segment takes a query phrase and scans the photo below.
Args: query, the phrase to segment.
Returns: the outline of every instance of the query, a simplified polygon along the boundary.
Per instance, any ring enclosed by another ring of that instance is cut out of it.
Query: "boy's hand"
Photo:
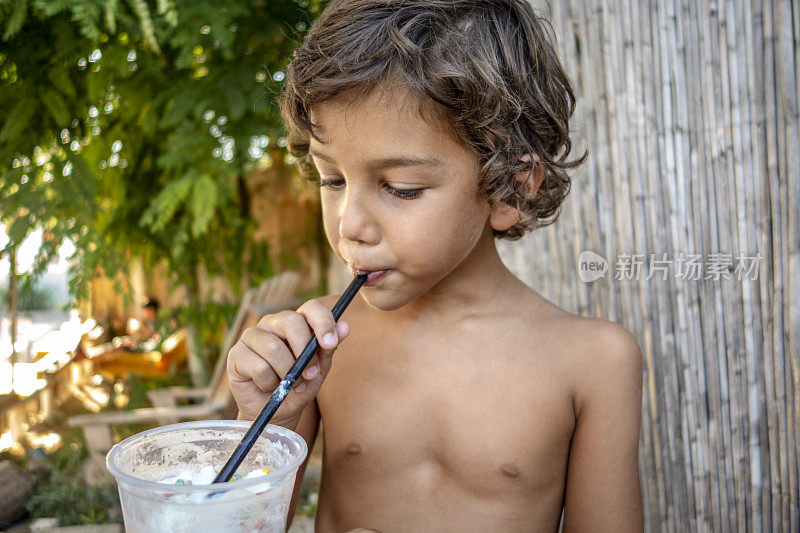
[[[302,374],[273,417],[271,422],[294,430],[304,409],[316,396],[331,367],[333,354],[337,346],[349,333],[349,326],[345,321],[335,322],[331,311],[320,300],[314,299],[305,303],[296,311],[285,311],[263,317],[257,326],[246,329],[228,354],[227,368],[232,392],[240,410],[239,419],[253,420],[263,408],[273,392],[290,369],[314,334],[319,340],[320,348],[304,370]]]

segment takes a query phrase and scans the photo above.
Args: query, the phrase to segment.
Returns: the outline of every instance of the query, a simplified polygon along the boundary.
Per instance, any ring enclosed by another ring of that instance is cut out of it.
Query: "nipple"
[[[351,455],[357,455],[361,453],[362,453],[362,449],[360,445],[354,442],[350,442],[347,446],[346,445],[345,452]]]
[[[520,471],[518,467],[512,463],[505,463],[501,465],[500,469],[502,473],[510,477],[515,478],[520,476]]]

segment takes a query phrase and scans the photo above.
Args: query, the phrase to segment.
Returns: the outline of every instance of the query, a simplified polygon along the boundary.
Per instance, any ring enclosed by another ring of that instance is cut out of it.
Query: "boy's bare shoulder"
[[[631,358],[639,357],[639,345],[632,333],[618,323],[604,319],[576,315],[559,307],[531,289],[519,292],[520,305],[516,307],[522,310],[521,314],[527,315],[531,328],[553,331],[553,335],[568,341],[582,353],[591,353],[603,358],[616,359],[623,359],[622,363],[629,363]]]
[[[565,373],[571,377],[575,398],[575,412],[579,413],[585,399],[600,396],[611,387],[622,387],[634,390],[641,388],[642,357],[639,343],[632,333],[620,324],[605,319],[579,316],[558,307],[531,289],[531,293],[520,297],[526,301],[527,326],[533,331],[544,332],[548,351],[558,357]]]

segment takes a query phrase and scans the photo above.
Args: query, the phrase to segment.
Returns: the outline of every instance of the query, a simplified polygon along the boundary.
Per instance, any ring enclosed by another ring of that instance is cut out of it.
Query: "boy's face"
[[[468,257],[486,228],[491,209],[487,197],[478,190],[479,163],[475,156],[451,137],[444,128],[433,125],[421,117],[412,98],[400,90],[382,94],[378,90],[362,101],[336,101],[323,103],[313,110],[312,118],[324,143],[311,139],[310,155],[320,174],[322,211],[327,237],[336,255],[350,267],[367,270],[389,270],[375,285],[361,288],[362,297],[373,307],[387,311],[397,309],[423,295],[446,278]]]

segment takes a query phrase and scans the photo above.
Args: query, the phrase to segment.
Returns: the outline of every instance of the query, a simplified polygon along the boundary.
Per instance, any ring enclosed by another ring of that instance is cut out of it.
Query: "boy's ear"
[[[533,197],[543,181],[544,177],[544,168],[539,157],[534,155],[534,165],[532,171],[521,171],[517,173],[516,180],[518,186],[524,187],[526,197]],[[492,209],[489,220],[491,226],[494,230],[501,231],[505,231],[519,221],[519,213],[517,209],[505,203],[501,202]],[[532,160],[530,155],[527,154],[520,159],[528,163]]]

